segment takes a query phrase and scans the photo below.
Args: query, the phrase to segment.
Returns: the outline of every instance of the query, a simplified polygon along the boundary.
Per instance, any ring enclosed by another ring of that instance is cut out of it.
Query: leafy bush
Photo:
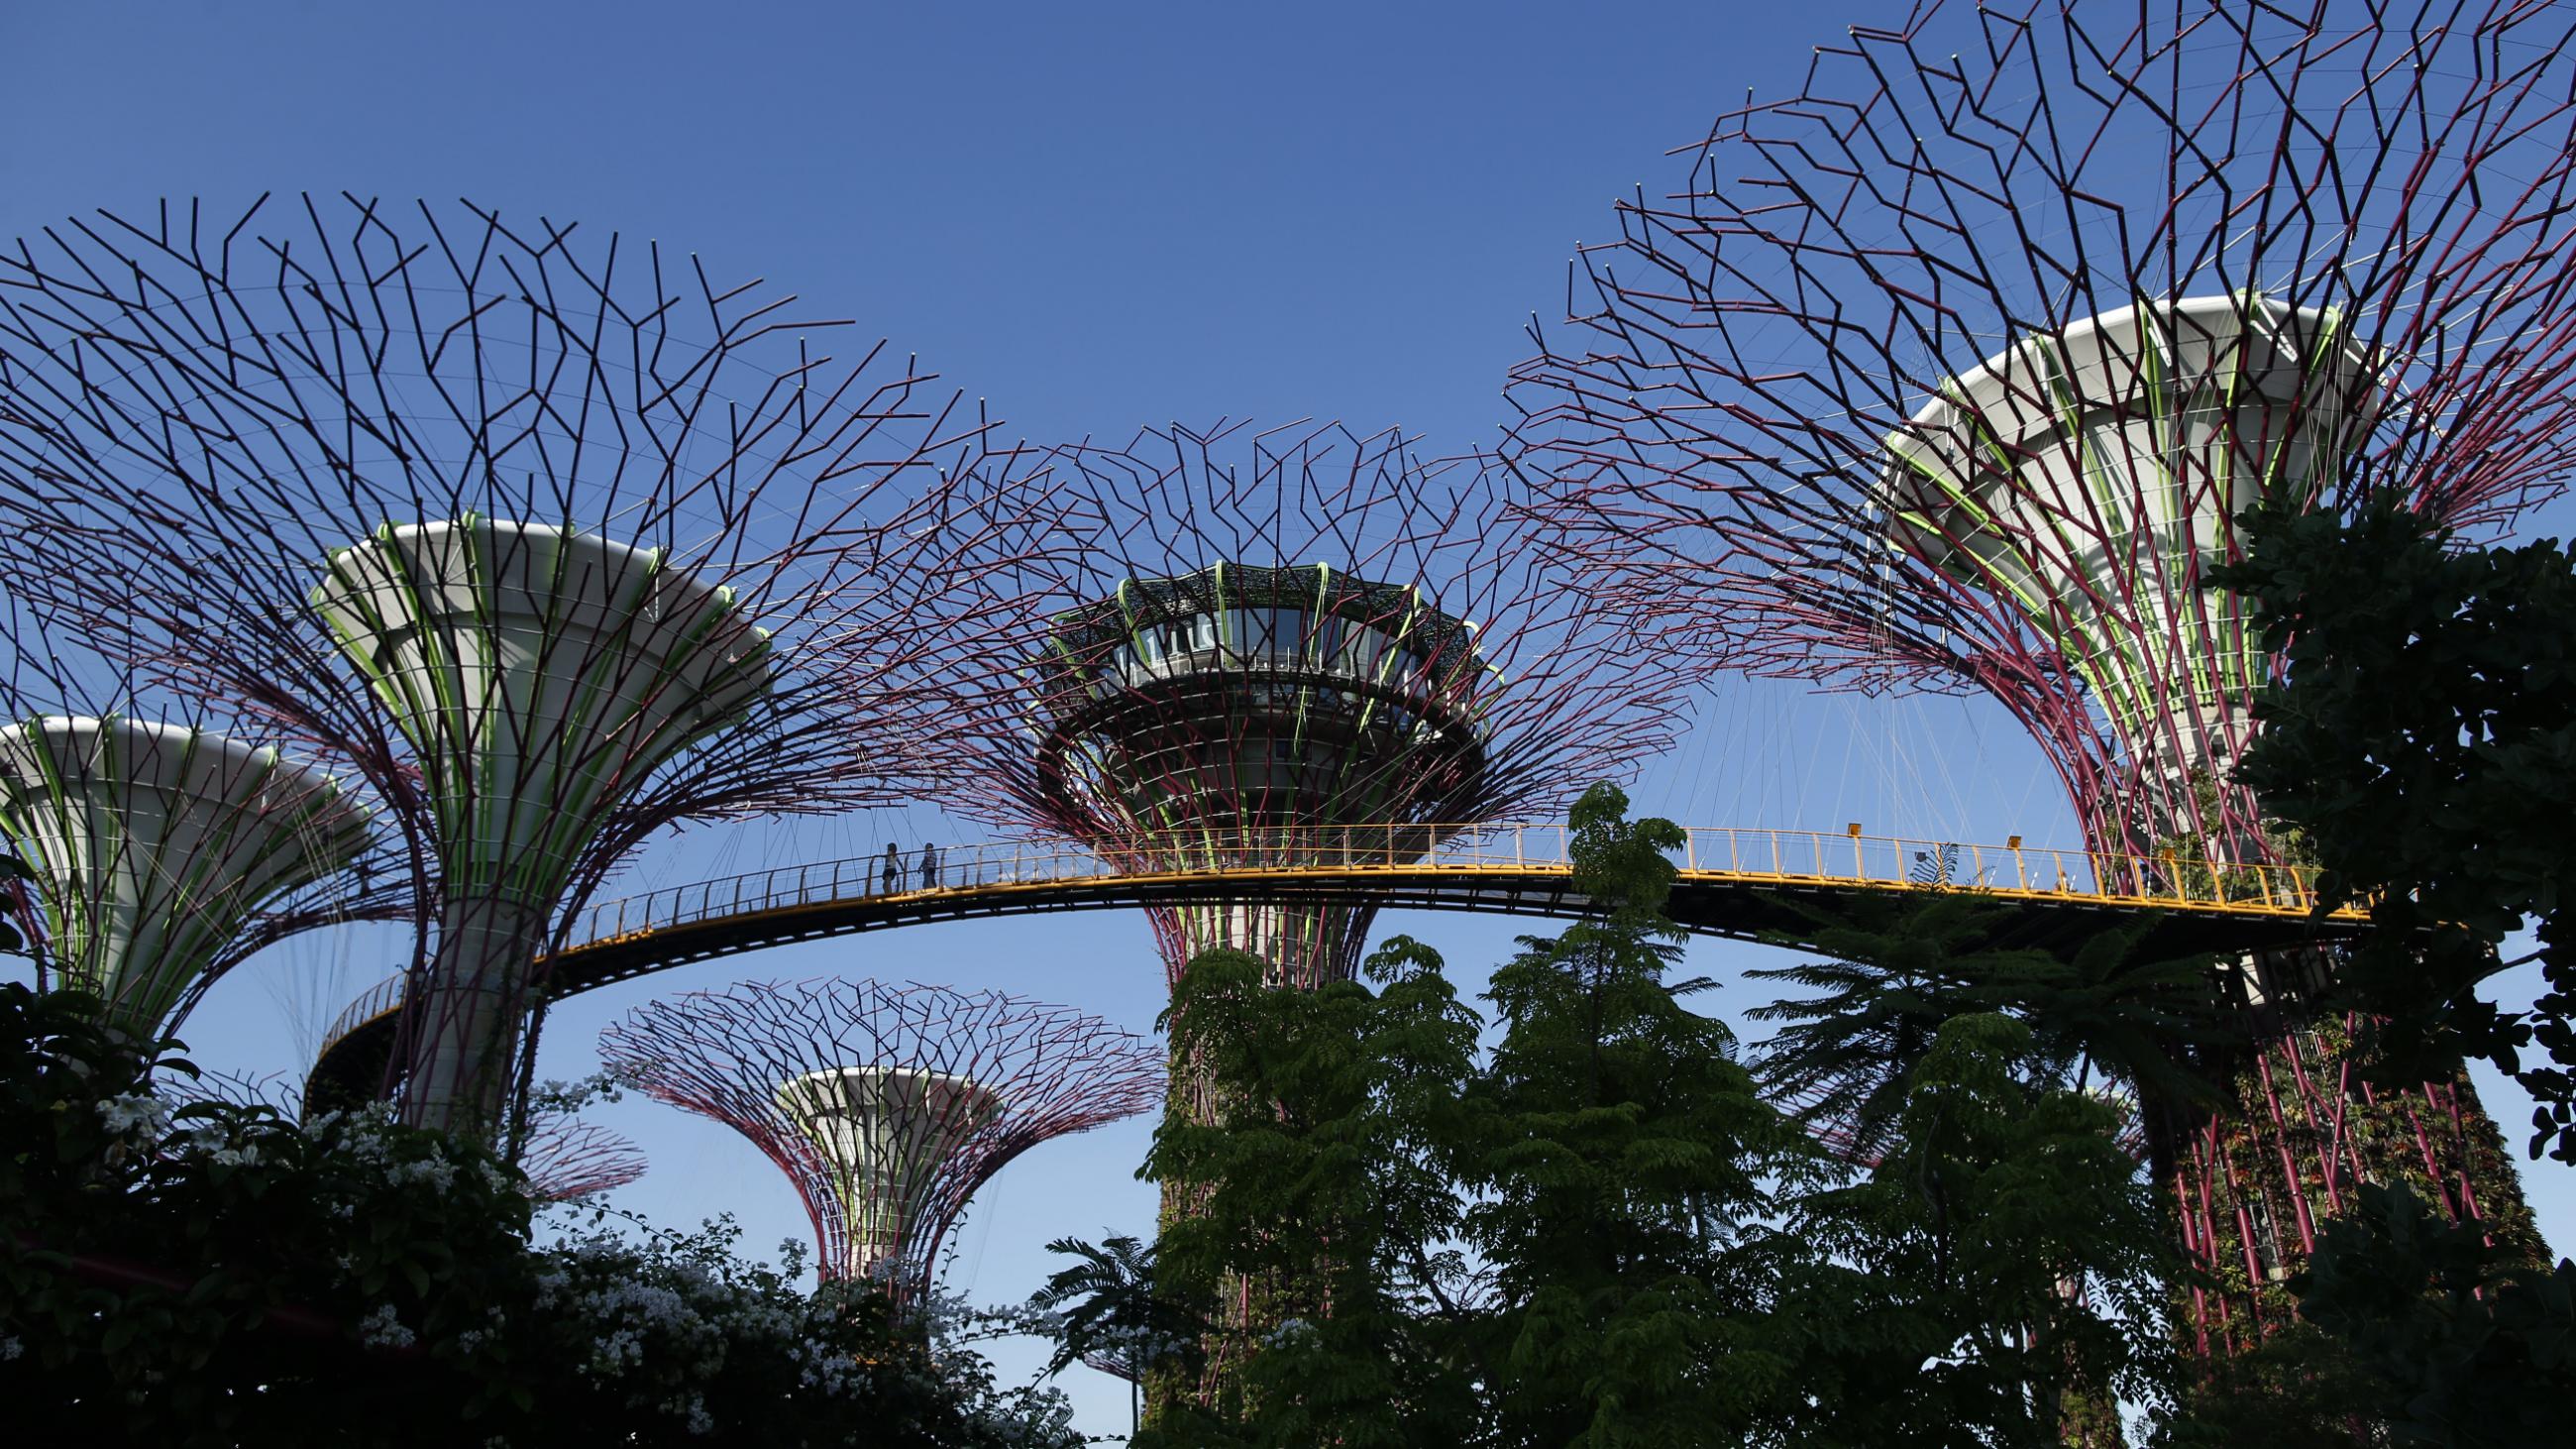
[[[101,1022],[93,999],[0,985],[0,1203],[0,1383],[15,1429],[45,1443],[73,1438],[180,1445],[752,1443],[778,1445],[988,1446],[1073,1444],[1060,1400],[1045,1392],[998,1392],[983,1361],[917,1318],[899,1323],[883,1296],[866,1287],[800,1292],[797,1256],[777,1270],[737,1259],[730,1224],[636,1240],[597,1230],[542,1250],[531,1246],[532,1208],[516,1171],[476,1146],[360,1113],[331,1113],[299,1126],[269,1108],[203,1100],[175,1108],[151,1089],[155,1073],[194,1073],[175,1042],[144,1042]]]

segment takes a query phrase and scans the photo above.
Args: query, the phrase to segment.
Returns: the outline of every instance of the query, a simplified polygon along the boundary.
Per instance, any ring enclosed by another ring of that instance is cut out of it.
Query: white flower
[[[169,1105],[151,1094],[130,1094],[107,1098],[97,1103],[97,1109],[107,1131],[113,1136],[123,1136],[141,1129],[148,1134],[158,1134],[167,1118]]]
[[[434,1192],[445,1193],[453,1185],[455,1170],[452,1164],[437,1158],[424,1158],[397,1164],[387,1170],[386,1181],[398,1186],[426,1182]]]
[[[382,1304],[358,1321],[359,1341],[371,1347],[402,1348],[412,1346],[417,1337],[398,1321],[394,1307],[390,1304]]]
[[[640,1337],[634,1330],[621,1328],[597,1343],[586,1368],[593,1374],[616,1375],[631,1363],[640,1362],[642,1346]]]

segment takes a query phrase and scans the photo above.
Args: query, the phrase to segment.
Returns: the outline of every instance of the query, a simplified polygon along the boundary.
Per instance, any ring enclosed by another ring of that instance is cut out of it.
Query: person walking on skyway
[[[891,894],[901,889],[902,865],[898,848],[895,843],[889,841],[885,850],[881,872],[881,893]]]
[[[920,888],[925,890],[937,888],[940,860],[938,849],[934,843],[925,842],[919,855],[918,866]]]

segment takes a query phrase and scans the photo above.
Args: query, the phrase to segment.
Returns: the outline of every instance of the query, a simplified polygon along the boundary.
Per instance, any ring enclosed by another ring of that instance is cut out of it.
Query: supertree
[[[538,1203],[573,1202],[630,1184],[646,1172],[647,1158],[629,1138],[570,1113],[549,1113],[530,1123],[518,1159],[527,1196]],[[156,1094],[180,1103],[211,1101],[244,1107],[266,1107],[290,1121],[304,1118],[308,1105],[298,1084],[281,1072],[260,1076],[202,1068],[193,1074],[166,1072],[156,1084]]]
[[[996,993],[821,979],[800,983],[751,984],[648,1003],[602,1033],[600,1054],[615,1074],[659,1100],[724,1123],[744,1135],[788,1175],[812,1220],[825,1279],[877,1279],[898,1302],[915,1302],[934,1274],[941,1245],[977,1191],[1015,1157],[1039,1143],[1144,1112],[1159,1104],[1166,1088],[1161,1053],[1150,1041],[1074,1011]]]
[[[394,1066],[407,1121],[493,1132],[535,1039],[521,1027],[542,989],[531,964],[604,874],[669,825],[890,803],[937,773],[941,735],[985,678],[1017,664],[1026,614],[988,591],[1010,551],[1009,462],[986,453],[981,415],[879,343],[840,363],[813,350],[830,323],[794,320],[787,299],[710,281],[697,260],[482,208],[306,200],[211,223],[194,207],[73,219],[0,257],[0,516],[21,524],[23,573],[121,662],[350,770],[410,865],[419,938]]]
[[[1624,777],[1669,743],[1680,678],[1544,560],[1512,479],[1487,456],[1424,457],[1411,437],[1302,422],[1265,432],[1225,420],[1206,428],[1143,429],[1122,445],[1051,448],[1041,463],[1057,518],[1034,590],[1047,623],[1042,646],[976,736],[983,784],[959,809],[1082,844],[1122,869],[1150,871],[1407,863],[1480,826],[1557,812],[1595,780]],[[1276,898],[1148,910],[1169,980],[1211,947],[1261,958],[1271,984],[1310,988],[1353,977],[1376,911],[1365,904]],[[1198,1398],[1212,1402],[1273,1321],[1294,1314],[1276,1286],[1233,1277],[1221,1285]],[[1198,1063],[1174,1060],[1171,1112],[1206,1121],[1217,1106]],[[1199,1211],[1190,1192],[1166,1186],[1165,1222]],[[1175,1382],[1154,1389],[1158,1411],[1185,1387]]]
[[[1302,423],[1263,433],[1241,422],[1142,431],[1121,448],[1078,444],[1048,450],[1042,465],[1059,522],[1036,598],[1047,618],[1042,645],[976,737],[982,787],[960,809],[1072,840],[1134,871],[1411,861],[1454,832],[1559,810],[1592,781],[1624,776],[1670,742],[1675,676],[1643,661],[1600,609],[1543,568],[1507,477],[1482,456],[1425,460],[1405,435]],[[1274,982],[1304,986],[1351,978],[1375,911],[1360,904],[1247,903],[1149,910],[1165,969],[1173,981],[1197,953],[1221,945],[1263,958]]]
[[[2227,864],[2283,858],[2259,807],[2229,776],[2251,733],[2250,693],[2272,670],[2235,597],[2202,588],[2204,570],[2241,555],[2236,516],[2251,503],[2331,510],[2389,497],[2454,527],[2492,526],[2561,485],[2576,450],[2576,188],[2570,11],[2525,3],[2296,9],[2190,3],[2126,11],[2053,3],[1921,10],[1899,31],[1860,30],[1817,53],[1797,95],[1728,113],[1695,148],[1678,191],[1621,203],[1619,238],[1581,253],[1568,329],[1515,372],[1514,462],[1546,481],[1549,516],[1595,588],[1708,666],[1854,689],[1983,690],[2024,723],[2052,760],[2094,849],[2166,860],[2175,884],[2227,889]],[[2270,1294],[2360,1182],[2411,1178],[2502,1231],[2522,1215],[2511,1172],[2462,1078],[2402,1093],[2373,1090],[2355,1069],[2350,1024],[2295,1010],[2322,965],[2315,953],[2284,953],[2227,969],[2245,1041],[2216,1062],[2240,1097],[2215,1117],[2148,1102],[2151,1153],[2191,1256],[2228,1286],[2192,1297],[2193,1328],[2209,1352],[2247,1343],[2284,1310]]]
[[[28,942],[39,989],[74,988],[97,996],[109,1020],[147,1039],[175,1027],[216,979],[252,954],[294,932],[360,916],[382,905],[362,900],[364,867],[382,862],[366,811],[333,778],[266,745],[208,728],[186,700],[132,686],[1,588],[0,613],[10,651],[0,665],[0,839],[27,869],[26,882],[10,881],[7,906]]]

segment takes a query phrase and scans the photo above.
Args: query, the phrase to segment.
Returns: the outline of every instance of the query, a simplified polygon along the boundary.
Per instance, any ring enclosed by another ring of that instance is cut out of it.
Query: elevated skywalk
[[[1123,864],[1080,847],[1032,840],[943,848],[927,879],[917,851],[904,853],[890,881],[882,855],[748,873],[600,903],[576,916],[540,975],[552,1000],[675,966],[796,942],[940,921],[1143,906],[1291,900],[1561,917],[1586,915],[1591,905],[1573,886],[1567,826],[1410,826],[1267,832],[1256,841],[1191,839]],[[2147,945],[2163,955],[2244,951],[2360,930],[2364,913],[2348,907],[2319,920],[2307,871],[2280,865],[2235,866],[2065,850],[1761,829],[1690,828],[1680,850],[1669,915],[1692,933],[1794,945],[1813,938],[1819,919],[1866,901],[1969,889],[2014,908],[2003,943],[2066,951],[2109,923],[2153,916]],[[394,1042],[402,1002],[399,976],[354,1001],[328,1032],[309,1089],[340,1100],[373,1092]]]

